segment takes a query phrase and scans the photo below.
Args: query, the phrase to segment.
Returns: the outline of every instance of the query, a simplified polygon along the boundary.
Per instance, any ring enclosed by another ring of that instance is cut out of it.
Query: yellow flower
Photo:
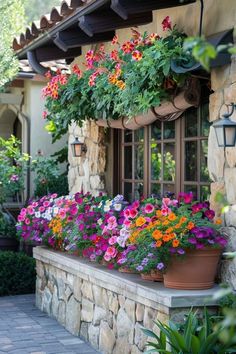
[[[143,217],[138,217],[138,219],[136,221],[136,226],[138,227],[142,226],[146,223],[146,219]]]

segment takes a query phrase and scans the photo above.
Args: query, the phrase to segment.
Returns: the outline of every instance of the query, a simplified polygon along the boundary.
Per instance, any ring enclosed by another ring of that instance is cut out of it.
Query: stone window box
[[[212,297],[218,286],[208,290],[194,291],[187,291],[167,289],[160,283],[149,282],[142,280],[139,275],[119,273],[115,270],[109,270],[102,266],[72,255],[54,251],[44,247],[36,247],[33,252],[37,263],[36,305],[51,316],[55,318],[72,333],[81,336],[90,342],[92,346],[106,354],[113,353],[142,353],[146,339],[141,330],[142,326],[153,328],[153,320],[167,321],[171,319],[179,320],[191,307],[200,308],[206,305],[214,310],[217,304]]]

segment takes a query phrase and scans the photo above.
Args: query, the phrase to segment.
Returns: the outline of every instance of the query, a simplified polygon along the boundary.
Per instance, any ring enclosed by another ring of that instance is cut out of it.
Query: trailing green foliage
[[[35,289],[35,279],[36,275],[35,268],[35,260],[32,258],[22,253],[18,253],[7,251],[3,251],[5,252],[0,252],[0,296],[33,293]]]
[[[168,325],[164,324],[159,321],[154,322],[160,331],[159,335],[152,331],[144,328],[143,331],[150,339],[147,343],[148,350],[145,353],[185,354],[214,354],[236,353],[236,343],[233,337],[230,337],[224,342],[220,340],[221,333],[223,329],[223,322],[219,322],[217,327],[215,327],[216,319],[210,316],[205,307],[202,319],[197,313],[191,310],[186,317],[184,324],[180,325],[174,323],[170,321]]]

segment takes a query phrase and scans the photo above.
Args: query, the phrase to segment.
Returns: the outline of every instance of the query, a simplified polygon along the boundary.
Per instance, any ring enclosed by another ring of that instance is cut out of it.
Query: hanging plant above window
[[[85,57],[86,63],[86,69],[82,72],[78,66],[74,64],[71,75],[59,72],[53,77],[48,73],[49,82],[43,90],[43,94],[46,99],[46,109],[44,116],[48,122],[46,129],[53,134],[54,141],[67,132],[68,127],[74,120],[80,127],[86,119],[101,120],[118,120],[122,117],[129,119],[146,112],[152,107],[158,107],[164,101],[169,100],[179,92],[184,86],[189,74],[175,73],[171,67],[172,58],[188,58],[190,54],[183,52],[183,42],[186,37],[184,33],[178,31],[175,25],[173,29],[168,15],[162,22],[163,30],[168,33],[166,37],[160,37],[155,33],[149,34],[145,32],[142,36],[137,30],[132,29],[132,38],[121,44],[116,35],[111,43],[113,47],[110,53],[105,52],[103,44],[97,52],[89,50]]]

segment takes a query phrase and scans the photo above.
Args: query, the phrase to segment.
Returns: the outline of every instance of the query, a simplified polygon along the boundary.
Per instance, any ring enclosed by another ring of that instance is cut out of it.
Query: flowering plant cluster
[[[185,84],[186,74],[176,73],[172,68],[171,64],[174,59],[182,59],[190,54],[183,53],[183,44],[185,35],[173,27],[168,16],[162,23],[163,30],[168,32],[167,36],[161,37],[155,33],[147,34],[141,34],[136,30],[132,30],[132,39],[120,44],[117,35],[112,41],[112,49],[109,53],[105,52],[105,48],[102,44],[98,51],[89,50],[85,57],[85,70],[80,69],[77,64],[73,66],[71,76],[59,71],[55,77],[48,73],[47,75],[50,80],[43,90],[43,95],[46,99],[46,109],[44,116],[48,122],[46,127],[53,135],[55,139],[67,132],[67,127],[72,121],[76,121],[80,127],[86,119],[118,119],[125,116],[132,117],[147,111],[151,107],[160,105],[161,101],[168,98],[171,93],[176,91]]]
[[[215,219],[215,212],[209,208],[209,202],[194,202],[192,193],[181,193],[177,199],[164,198],[160,200],[153,198],[138,200],[129,205],[120,194],[112,199],[102,195],[94,197],[90,194],[76,193],[75,195],[57,198],[56,194],[43,197],[39,201],[34,201],[27,207],[22,209],[18,219],[17,230],[21,237],[43,243],[55,249],[63,251],[72,251],[92,261],[103,262],[110,268],[124,267],[137,272],[148,273],[153,270],[164,271],[170,262],[173,255],[183,257],[188,249],[201,249],[206,247],[217,248],[223,248],[227,242],[225,237],[220,234],[219,228],[221,223],[220,219]]]

